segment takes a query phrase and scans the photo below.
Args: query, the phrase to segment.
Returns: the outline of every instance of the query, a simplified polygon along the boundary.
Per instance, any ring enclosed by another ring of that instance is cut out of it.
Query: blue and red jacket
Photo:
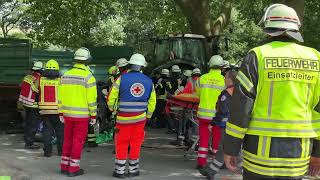
[[[132,71],[127,73],[120,76],[113,85],[108,98],[108,106],[111,111],[114,111],[116,106],[118,109],[117,120],[117,124],[136,124],[145,122],[147,118],[151,117],[156,105],[156,96],[152,80],[141,72]]]

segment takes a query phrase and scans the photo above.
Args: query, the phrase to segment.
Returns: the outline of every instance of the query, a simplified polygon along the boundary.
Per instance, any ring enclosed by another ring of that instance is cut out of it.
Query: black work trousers
[[[302,180],[302,178],[297,178],[291,177],[293,178],[287,177],[271,177],[259,175],[248,171],[249,170],[244,169],[243,176],[243,180]]]
[[[61,153],[62,155],[62,149],[64,133],[64,124],[60,121],[59,116],[58,114],[51,114],[49,115],[42,115],[43,123],[43,134],[44,152],[47,153],[52,153],[52,138],[55,134],[57,138],[57,148],[59,156]]]
[[[167,126],[168,122],[167,117],[164,112],[165,111],[166,101],[163,99],[158,99],[157,102],[155,111],[153,117],[157,119],[156,123],[159,127],[164,128]]]
[[[40,122],[40,117],[39,112],[37,108],[25,107],[26,119],[25,117],[24,128],[24,135],[25,145],[27,146],[32,146],[35,140],[35,136],[39,122]]]

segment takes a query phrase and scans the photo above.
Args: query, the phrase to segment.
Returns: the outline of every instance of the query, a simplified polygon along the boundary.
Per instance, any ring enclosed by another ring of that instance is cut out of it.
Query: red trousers
[[[198,165],[200,166],[204,166],[207,164],[207,160],[209,148],[209,143],[211,132],[212,134],[212,148],[214,153],[218,151],[219,146],[221,137],[220,128],[219,126],[213,126],[210,134],[209,128],[210,122],[208,121],[204,121],[200,119],[199,120],[199,139],[198,158]]]
[[[65,117],[64,128],[64,140],[61,159],[61,163],[60,165],[62,170],[65,170],[71,172],[75,172],[79,170],[80,168],[80,162],[83,146],[86,140],[88,128],[88,123],[89,119],[85,120],[81,120],[77,121],[73,119],[71,120]]]
[[[144,126],[145,128],[145,123],[140,123],[142,124],[135,124],[129,125],[131,124],[123,125],[116,125],[115,141],[116,153],[116,159],[119,160],[126,160],[128,156],[128,148],[130,144],[129,160],[135,160],[139,159],[140,155],[141,146],[144,140],[145,135]]]

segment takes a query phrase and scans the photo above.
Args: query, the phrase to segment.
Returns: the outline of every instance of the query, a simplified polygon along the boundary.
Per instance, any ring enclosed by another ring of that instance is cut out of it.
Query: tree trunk
[[[218,18],[215,21],[211,16],[209,2],[209,0],[175,0],[177,4],[181,9],[184,15],[186,16],[191,28],[191,32],[194,34],[199,34],[208,37],[216,36],[220,35],[225,28],[228,24],[230,20],[232,7],[231,4],[231,0],[224,0],[223,5],[221,8],[221,12]],[[206,44],[207,56],[209,57],[213,54],[217,54],[217,50],[213,51],[212,42],[213,42],[211,38]]]
[[[181,9],[184,15],[186,16],[191,28],[191,32],[195,34],[198,34],[206,36],[212,36],[212,32],[211,30],[212,24],[212,20],[210,16],[209,1],[210,0],[175,0],[178,5]]]

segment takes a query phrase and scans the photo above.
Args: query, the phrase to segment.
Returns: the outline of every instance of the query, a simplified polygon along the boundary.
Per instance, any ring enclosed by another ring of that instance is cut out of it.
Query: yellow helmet
[[[59,65],[57,61],[53,59],[49,60],[46,64],[46,70],[59,70]]]
[[[119,70],[117,66],[111,66],[108,70],[108,74],[111,75],[115,75],[119,73]]]

